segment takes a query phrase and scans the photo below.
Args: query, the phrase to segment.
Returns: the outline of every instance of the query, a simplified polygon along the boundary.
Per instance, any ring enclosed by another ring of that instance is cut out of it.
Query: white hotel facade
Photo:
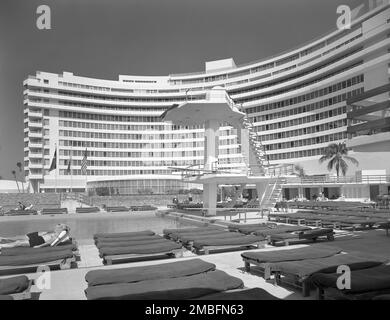
[[[346,100],[357,94],[389,83],[390,43],[390,4],[378,7],[362,15],[355,20],[350,30],[339,30],[303,46],[272,58],[239,66],[231,59],[207,62],[205,71],[191,74],[172,74],[168,76],[137,76],[119,75],[119,80],[105,80],[77,76],[69,72],[59,74],[40,72],[24,80],[24,168],[31,192],[68,191],[71,187],[76,191],[84,191],[87,180],[89,189],[109,188],[111,194],[134,194],[151,189],[155,193],[164,193],[173,190],[196,187],[182,182],[179,175],[175,175],[169,167],[186,167],[203,164],[204,127],[178,127],[161,120],[160,115],[171,106],[191,100],[204,100],[207,92],[217,85],[223,87],[232,99],[243,108],[254,127],[271,164],[294,163],[314,166],[326,146],[333,142],[344,142],[347,138]],[[235,129],[226,125],[220,129],[218,167],[227,170],[241,167],[244,161]],[[88,173],[86,177],[80,172],[84,149],[88,150]],[[58,155],[57,170],[48,171],[56,146]],[[71,156],[72,175],[66,171]]]

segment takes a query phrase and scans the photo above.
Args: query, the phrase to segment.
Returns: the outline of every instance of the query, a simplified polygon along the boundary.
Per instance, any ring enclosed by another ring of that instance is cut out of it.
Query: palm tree
[[[17,181],[16,172],[17,171],[13,170],[11,172],[14,177],[18,190],[19,194],[20,192],[19,185]]]
[[[22,166],[21,162],[17,162],[17,164],[16,164],[19,169],[19,173],[21,177],[22,171]],[[23,179],[22,182],[22,192],[24,193]]]
[[[342,173],[344,177],[348,169],[348,165],[346,160],[357,166],[360,164],[355,158],[348,156],[348,149],[345,143],[332,143],[326,148],[324,153],[319,160],[320,163],[322,163],[329,160],[327,167],[327,169],[330,171],[335,168],[338,178],[340,174],[340,168]]]

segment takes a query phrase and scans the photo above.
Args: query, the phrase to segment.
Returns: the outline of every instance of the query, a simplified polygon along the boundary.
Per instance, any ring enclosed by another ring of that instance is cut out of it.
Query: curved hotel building
[[[386,4],[372,9],[356,18],[350,29],[336,31],[310,43],[288,52],[262,61],[236,66],[233,59],[206,62],[204,72],[185,74],[173,74],[166,76],[139,76],[119,75],[119,80],[106,80],[83,77],[67,72],[60,74],[38,72],[24,81],[24,161],[25,173],[32,192],[45,192],[73,190],[82,191],[86,185],[99,194],[109,194],[165,193],[173,190],[197,187],[182,181],[180,174],[175,174],[173,167],[186,167],[200,165],[204,163],[204,128],[200,126],[184,127],[163,121],[160,116],[173,105],[196,100],[204,100],[208,91],[217,86],[223,87],[234,102],[244,110],[266,152],[270,164],[295,163],[314,167],[326,146],[333,142],[343,142],[347,140],[347,109],[346,100],[358,94],[389,83],[390,43],[390,5]],[[243,167],[244,160],[236,130],[227,124],[220,128],[218,168],[228,170]],[[83,174],[81,167],[85,150],[87,150],[87,175]],[[56,149],[57,151],[57,169],[48,172]]]

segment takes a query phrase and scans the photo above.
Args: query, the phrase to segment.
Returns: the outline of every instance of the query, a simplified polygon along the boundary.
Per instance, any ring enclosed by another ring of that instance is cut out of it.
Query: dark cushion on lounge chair
[[[353,270],[351,273],[351,289],[342,290],[343,293],[348,294],[360,293],[390,289],[390,265],[381,265],[370,268],[366,268],[359,270]],[[324,288],[337,288],[337,280],[340,274],[334,273],[327,274],[323,273],[318,273],[313,275],[310,279],[312,283],[319,287]]]
[[[293,233],[283,233],[271,235],[271,241],[285,240],[288,239],[312,239],[318,237],[325,236],[333,234],[333,229],[327,228],[323,229],[312,229],[310,230]]]
[[[215,270],[215,265],[199,259],[193,259],[185,261],[169,263],[147,266],[105,270],[96,270],[90,271],[86,274],[85,278],[89,286],[104,285],[118,283],[129,283],[157,279],[165,279],[181,277],[193,275]]]
[[[145,300],[162,300],[181,299],[179,300],[191,299],[213,293],[240,288],[243,284],[242,280],[217,270],[195,275],[177,278],[165,279],[148,280],[135,283],[123,283],[117,284],[96,286],[88,287],[85,291],[88,299],[100,299]]]
[[[182,236],[193,237],[204,235],[210,235],[223,234],[227,232],[228,231],[222,230],[201,230],[197,232],[185,233],[172,233],[168,236],[174,240],[178,240],[181,239]]]
[[[162,253],[169,252],[175,250],[181,249],[182,245],[169,241],[165,241],[167,242],[162,242],[143,245],[135,246],[137,245],[126,247],[106,247],[100,248],[99,252],[101,257],[108,255],[136,254],[147,254]]]
[[[24,291],[28,288],[30,282],[27,276],[16,276],[16,277],[7,278],[3,279],[0,279],[0,295],[4,295],[23,292]]]
[[[274,234],[285,233],[296,232],[301,231],[310,230],[311,228],[304,226],[275,226],[277,227],[266,229],[261,229],[253,232],[254,235],[264,236],[265,237]]]
[[[55,261],[73,257],[73,253],[70,249],[57,252],[51,252],[39,254],[26,254],[19,256],[4,256],[0,255],[0,266],[14,266],[33,265]]]
[[[97,248],[108,247],[128,247],[136,245],[141,245],[157,243],[158,243],[169,241],[163,238],[156,238],[158,239],[143,240],[131,241],[133,240],[121,241],[114,241],[110,242],[102,241],[97,242],[96,245]]]
[[[241,237],[226,238],[220,239],[216,238],[212,238],[197,240],[194,241],[193,246],[198,249],[200,249],[204,247],[205,246],[230,246],[240,245],[244,246],[253,244],[257,242],[263,241],[264,239],[263,237],[248,235],[247,236]]]
[[[138,236],[131,236],[115,237],[109,238],[111,237],[97,238],[95,239],[95,243],[108,242],[116,242],[135,241],[153,240],[158,239],[165,239],[165,238],[159,235],[142,235]]]
[[[372,300],[390,300],[390,294],[387,294],[383,295],[379,295],[372,298]]]
[[[229,225],[228,228],[231,231],[237,231],[246,234],[253,232],[257,230],[263,229],[267,229],[276,224],[264,223],[260,223],[258,224],[245,224]]]
[[[309,259],[314,259],[327,257],[332,256],[341,252],[342,251],[340,248],[322,245],[313,245],[311,246],[294,249],[288,249],[258,252],[245,252],[240,255],[245,259],[246,258],[254,260],[260,263],[267,263],[287,261],[295,261]]]
[[[188,235],[184,235],[179,239],[183,242],[187,242],[197,240],[210,239],[214,238],[217,239],[232,238],[236,238],[245,237],[245,235],[237,232],[227,232],[229,231],[222,233],[210,234],[192,235],[186,236]]]
[[[143,230],[145,231],[132,232],[112,233],[98,233],[94,235],[94,239],[101,238],[116,238],[144,236],[151,236],[156,234],[153,231],[149,230]]]
[[[362,269],[377,266],[383,263],[384,259],[378,258],[370,258],[365,256],[364,254],[360,255],[351,254],[339,254],[334,256],[316,259],[310,259],[298,261],[291,261],[272,263],[270,266],[273,271],[280,271],[284,273],[292,274],[301,277],[306,277],[318,272],[325,273],[329,273],[336,272],[338,266],[343,265],[348,265],[351,270]]]
[[[221,227],[211,226],[207,226],[209,227],[203,227],[185,228],[168,229],[164,229],[163,232],[164,235],[168,235],[174,233],[189,233],[198,232],[204,230],[209,230],[207,231],[216,230],[227,230]]]
[[[0,256],[15,256],[27,254],[29,255],[47,253],[54,252],[58,252],[66,250],[77,250],[77,245],[75,244],[68,244],[70,245],[66,245],[51,247],[33,248],[27,247],[5,248],[1,249],[1,253]]]
[[[141,236],[143,235],[139,236],[127,237],[123,236],[125,237],[103,238],[99,238],[95,239],[96,244],[99,243],[112,243],[116,242],[137,241],[141,241],[150,240],[150,241],[158,239],[161,240],[161,239],[165,239],[164,237],[157,235],[149,235]]]
[[[254,288],[250,289],[242,290],[230,292],[222,292],[208,295],[197,298],[196,300],[280,300],[280,299],[272,295],[263,289],[259,288]]]

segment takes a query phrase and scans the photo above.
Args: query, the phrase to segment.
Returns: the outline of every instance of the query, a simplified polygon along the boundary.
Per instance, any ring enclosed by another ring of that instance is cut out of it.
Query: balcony
[[[38,128],[42,129],[43,127],[43,125],[41,121],[38,122],[34,121],[29,121],[28,124],[29,127],[32,128]]]
[[[29,168],[30,169],[42,169],[43,165],[42,163],[31,163],[30,161]]]
[[[30,152],[29,154],[29,158],[42,159],[43,157],[43,153],[41,152],[33,152],[35,153]]]
[[[33,109],[29,109],[28,114],[29,117],[35,118],[39,117],[37,118],[42,118],[43,114],[42,111],[38,111]]]
[[[347,130],[348,136],[347,146],[356,152],[390,152],[390,101],[389,97],[390,89],[390,83],[389,84],[373,89],[347,100],[348,107],[347,112],[348,126]]]
[[[29,138],[41,138],[43,137],[43,133],[41,132],[39,132],[29,131],[29,135],[28,133]]]

